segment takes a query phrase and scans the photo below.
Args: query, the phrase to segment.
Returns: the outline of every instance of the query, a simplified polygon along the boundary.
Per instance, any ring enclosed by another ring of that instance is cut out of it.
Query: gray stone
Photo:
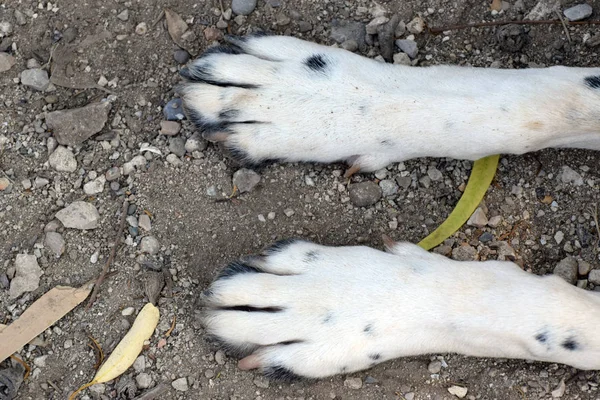
[[[483,243],[486,243],[492,241],[494,238],[493,234],[489,232],[483,232],[479,237],[479,241]]]
[[[557,244],[560,244],[564,239],[564,233],[561,231],[557,231],[554,236],[554,238]]]
[[[428,366],[428,371],[433,374],[437,374],[441,371],[442,367],[442,365],[441,361],[437,360],[430,362]]]
[[[330,37],[335,41],[340,44],[348,40],[353,40],[357,43],[358,47],[361,51],[366,47],[366,32],[365,25],[360,22],[333,19]]]
[[[129,18],[129,11],[127,8],[117,15],[117,17],[118,19],[122,21],[127,21]]]
[[[568,166],[563,166],[560,175],[560,179],[562,183],[567,184],[572,184],[576,186],[582,186],[584,183],[582,176],[577,172]]]
[[[578,4],[563,11],[565,17],[571,21],[579,21],[587,18],[591,16],[593,12],[592,7],[588,4]]]
[[[256,7],[257,3],[257,0],[232,0],[231,7],[233,12],[238,15],[248,15],[252,13]]]
[[[61,234],[54,232],[50,231],[45,234],[44,244],[49,250],[56,258],[60,258],[63,253],[64,253],[65,249],[65,242]]]
[[[406,177],[401,176],[397,176],[395,179],[398,185],[403,188],[405,189],[409,188],[412,182],[412,178],[409,176],[404,176]]]
[[[185,148],[185,143],[183,138],[179,137],[173,137],[169,139],[169,148],[170,152],[171,152],[179,157],[180,157],[184,156],[186,151]]]
[[[222,350],[218,350],[215,354],[215,361],[220,365],[224,365],[226,361],[226,356],[224,351]]]
[[[488,221],[488,226],[495,228],[499,226],[502,222],[503,219],[502,216],[492,216]]]
[[[186,392],[188,389],[188,385],[187,378],[183,377],[175,380],[172,382],[172,386],[175,390],[183,392]]]
[[[4,52],[0,52],[0,73],[5,72],[9,70],[14,66],[16,62],[15,58],[11,55]]]
[[[166,120],[168,121],[161,121],[160,125],[161,127],[160,133],[167,136],[174,136],[178,134],[180,130],[181,126],[179,122]]]
[[[452,250],[452,259],[459,261],[471,261],[476,259],[477,254],[477,250],[473,247],[467,244],[463,244]]]
[[[598,269],[590,271],[588,278],[589,282],[595,285],[600,285],[600,269]]]
[[[396,46],[405,53],[412,59],[414,59],[418,54],[418,48],[417,44],[414,40],[404,39],[399,39],[395,41]]]
[[[240,193],[249,192],[254,189],[256,185],[260,182],[261,178],[259,174],[254,171],[247,169],[243,168],[233,173],[233,183],[237,188]]]
[[[21,83],[26,86],[38,91],[43,91],[47,89],[50,83],[48,73],[44,70],[35,68],[37,69],[29,69],[22,71],[21,76]]]
[[[90,137],[102,130],[107,121],[111,106],[110,102],[107,101],[103,102],[98,102],[79,108],[49,112],[46,116],[46,123],[49,129],[53,131],[54,136],[58,142],[63,145],[74,146],[82,143]]]
[[[180,98],[176,98],[171,100],[167,103],[163,109],[163,115],[167,121],[179,121],[185,119],[185,114],[183,110],[182,104],[182,100]]]
[[[583,260],[578,260],[578,274],[582,276],[585,276],[589,274],[592,269],[592,265],[589,263]]]
[[[41,188],[49,184],[49,180],[46,178],[40,177],[36,177],[34,180],[34,188],[39,189],[37,188]]]
[[[146,158],[142,155],[138,155],[134,157],[129,161],[123,164],[123,174],[125,175],[129,175],[134,172],[136,168],[140,168],[145,166],[147,162]]]
[[[139,250],[143,253],[147,254],[151,254],[153,255],[158,253],[160,249],[160,245],[157,239],[153,236],[147,236],[141,239]]]
[[[136,380],[136,384],[139,389],[146,389],[150,387],[152,383],[152,379],[150,375],[147,373],[143,372],[139,374],[138,374],[135,379]]]
[[[485,227],[488,223],[488,219],[485,213],[481,207],[478,207],[468,220],[466,225],[473,226],[480,228]]]
[[[106,171],[105,176],[106,180],[110,182],[111,181],[113,181],[117,179],[121,176],[121,172],[119,168],[117,167],[111,167]]]
[[[146,231],[150,231],[151,229],[151,222],[150,218],[147,214],[143,213],[145,214],[141,214],[138,219],[138,226]]]
[[[56,218],[67,228],[71,228],[84,230],[97,228],[100,215],[93,204],[82,201],[75,201],[65,208],[56,213]]]
[[[443,179],[443,175],[441,171],[440,171],[435,167],[431,166],[430,168],[429,166],[427,173],[431,180],[434,181],[438,181]]]
[[[578,271],[578,265],[576,260],[571,257],[567,257],[559,262],[557,266],[555,267],[553,271],[555,275],[559,276],[569,283],[574,285],[577,281]]]
[[[398,193],[398,185],[392,180],[388,179],[384,179],[379,182],[379,185],[382,191],[382,195],[385,197],[392,196]]]
[[[183,50],[179,49],[181,50],[176,50],[173,55],[175,61],[179,64],[185,64],[189,61],[190,57],[189,53],[187,51]]]
[[[24,293],[36,290],[39,286],[39,281],[43,272],[39,266],[35,255],[19,254],[16,257],[14,266],[15,270],[15,275],[10,283],[9,296],[13,299],[18,297]]]
[[[194,152],[195,151],[201,151],[205,150],[207,146],[207,142],[202,137],[200,133],[196,132],[191,137],[186,140],[185,146],[185,150],[190,153]]]
[[[269,388],[270,382],[268,378],[263,376],[257,376],[253,381],[254,385],[260,388],[266,389]]]
[[[22,26],[26,24],[27,22],[26,16],[20,11],[15,9],[14,14],[15,20],[18,25]]]
[[[373,35],[377,34],[377,28],[381,25],[386,24],[389,20],[389,18],[384,16],[380,16],[375,18],[368,23],[365,28],[367,34]]]
[[[362,388],[363,384],[361,378],[347,378],[344,382],[344,386],[350,389],[357,390]]]
[[[12,34],[13,30],[13,27],[11,23],[7,21],[0,21],[0,37],[8,36]]]
[[[382,196],[382,189],[374,182],[368,181],[364,182],[352,184],[348,186],[350,200],[355,206],[360,207],[366,207],[375,204]]]
[[[166,158],[166,161],[175,167],[179,167],[179,166],[183,165],[183,163],[181,159],[175,154],[174,153],[170,153]]]
[[[145,357],[142,355],[141,355],[137,357],[133,364],[133,366],[134,370],[138,373],[143,372],[145,369]]]
[[[406,26],[409,32],[413,33],[414,34],[418,34],[422,33],[425,28],[425,24],[424,20],[420,17],[415,17],[414,19],[409,22]]]
[[[84,184],[83,188],[84,192],[88,195],[94,195],[103,192],[106,181],[106,176],[102,175],[97,178]]]
[[[358,49],[358,45],[356,41],[351,39],[344,41],[340,46],[346,50],[353,52],[357,50]]]
[[[397,53],[393,55],[393,63],[399,65],[403,65],[410,66],[411,64],[411,60],[409,56],[407,54],[403,53]]]
[[[58,146],[52,153],[49,157],[48,161],[50,166],[55,170],[61,172],[74,172],[77,168],[77,162],[74,155],[72,151],[62,146]]]

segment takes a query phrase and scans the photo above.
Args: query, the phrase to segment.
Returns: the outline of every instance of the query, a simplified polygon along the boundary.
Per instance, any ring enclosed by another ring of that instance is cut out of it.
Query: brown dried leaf
[[[0,331],[0,362],[4,360],[14,353],[18,351],[29,342],[47,329],[87,298],[91,290],[87,284],[79,288],[75,288],[62,286],[57,286],[46,293],[36,301],[13,323]]]
[[[498,12],[502,10],[502,0],[492,0],[492,2],[490,6],[490,9],[493,11],[498,11]]]

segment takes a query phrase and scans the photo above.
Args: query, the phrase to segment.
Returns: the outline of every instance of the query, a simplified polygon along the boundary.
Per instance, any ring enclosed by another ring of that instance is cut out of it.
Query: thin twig
[[[121,240],[125,224],[126,217],[129,204],[127,200],[125,200],[121,212],[121,217],[119,222],[119,226],[117,232],[110,255],[105,264],[101,273],[95,283],[87,305],[87,310],[91,307],[95,300],[97,296],[100,286],[105,279],[111,264],[114,260],[118,246],[118,245]]]
[[[444,27],[434,28],[428,28],[428,31],[432,34],[439,34],[448,31],[465,29],[475,27],[482,27],[499,26],[512,24],[517,25],[552,25],[561,24],[561,20],[540,20],[538,21],[526,20],[520,21],[497,21],[452,25]],[[600,25],[600,20],[593,20],[591,21],[584,21],[564,22],[568,25]]]
[[[168,386],[164,384],[160,384],[145,393],[133,399],[134,400],[153,400],[159,398],[168,390]]]
[[[568,41],[570,45],[572,42],[571,37],[566,24],[565,20],[557,9],[555,12],[562,25]]]
[[[598,211],[598,203],[595,203],[594,208],[592,212],[592,216],[595,224],[597,235],[595,250],[597,253],[599,246],[600,248],[600,229]]]

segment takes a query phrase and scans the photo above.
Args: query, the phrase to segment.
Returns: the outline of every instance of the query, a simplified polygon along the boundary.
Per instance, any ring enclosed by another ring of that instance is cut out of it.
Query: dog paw
[[[401,323],[397,318],[393,304],[398,282],[395,278],[411,271],[398,266],[399,256],[364,247],[327,247],[300,240],[281,242],[266,250],[262,255],[241,260],[227,266],[203,295],[206,307],[204,321],[208,334],[217,339],[231,353],[239,357],[246,357],[239,364],[242,369],[259,369],[268,376],[286,379],[297,377],[316,378],[362,370],[381,362],[398,356],[397,342],[404,338],[395,334],[402,330]]]
[[[207,140],[221,142],[240,162],[251,165],[270,160],[320,162],[348,161],[363,170],[373,170],[383,167],[403,154],[392,133],[398,123],[385,111],[382,88],[391,84],[384,72],[388,66],[343,50],[315,44],[289,37],[275,36],[251,36],[242,38],[228,38],[229,47],[213,47],[180,72],[186,80],[180,90],[187,115],[200,129]]]

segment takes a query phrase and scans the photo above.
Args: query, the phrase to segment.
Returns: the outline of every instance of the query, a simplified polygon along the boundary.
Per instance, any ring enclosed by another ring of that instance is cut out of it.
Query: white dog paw
[[[394,296],[395,284],[394,274],[399,272],[397,256],[365,247],[328,247],[298,240],[280,242],[266,250],[263,255],[232,263],[222,271],[216,280],[204,294],[206,307],[205,324],[208,334],[216,338],[231,352],[240,357],[247,356],[239,362],[242,369],[259,369],[269,376],[286,379],[297,377],[317,378],[365,369],[383,361],[396,357],[394,342],[400,338],[394,335],[398,328],[395,317],[390,317],[389,303]]]

